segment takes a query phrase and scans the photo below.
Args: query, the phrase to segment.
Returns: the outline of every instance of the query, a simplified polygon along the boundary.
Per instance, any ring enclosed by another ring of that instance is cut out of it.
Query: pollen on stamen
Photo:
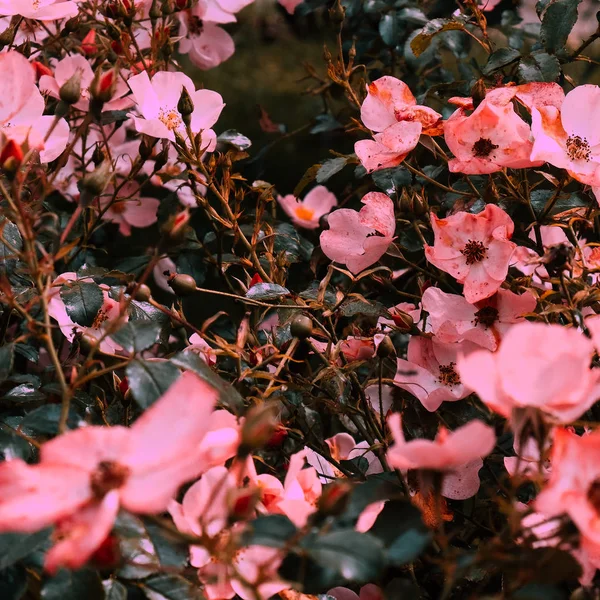
[[[461,383],[459,375],[455,368],[457,363],[451,362],[446,365],[440,365],[439,370],[439,377],[438,379],[440,383],[451,388],[458,385]]]
[[[569,136],[566,141],[566,147],[567,153],[572,160],[583,160],[588,161],[590,160],[591,150],[590,145],[586,138],[575,135],[573,136]]]
[[[491,327],[498,319],[499,315],[499,311],[495,308],[491,306],[485,306],[475,313],[475,318],[473,322],[476,326],[480,324],[487,328]]]
[[[159,113],[159,120],[171,131],[178,129],[182,124],[182,119],[180,115],[176,110],[172,109],[161,109]]]
[[[488,138],[481,138],[474,143],[472,148],[472,152],[475,157],[481,158],[485,158],[489,156],[493,151],[499,147],[499,146],[495,144]]]
[[[300,205],[295,209],[295,213],[298,218],[301,219],[309,221],[312,220],[312,219],[314,215],[314,211],[304,206]]]
[[[480,241],[472,240],[469,239],[465,245],[461,252],[466,258],[467,265],[471,265],[481,261],[485,258],[487,253],[487,249],[484,244]]]

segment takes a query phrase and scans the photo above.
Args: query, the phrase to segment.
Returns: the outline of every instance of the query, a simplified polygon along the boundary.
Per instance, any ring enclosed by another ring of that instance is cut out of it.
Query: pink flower
[[[256,595],[245,587],[246,582],[258,586],[259,600],[266,600],[288,586],[277,578],[277,569],[282,556],[278,550],[261,546],[252,546],[240,549],[239,528],[229,528],[229,513],[239,489],[236,479],[225,467],[214,467],[205,473],[200,480],[190,487],[184,497],[181,505],[174,501],[170,503],[169,510],[179,530],[188,534],[213,538],[213,553],[203,546],[193,544],[190,548],[190,563],[199,569],[198,574],[209,600],[232,599],[237,593],[243,600],[255,600]],[[231,556],[233,569],[225,559]]]
[[[44,75],[40,78],[39,84],[42,91],[55,98],[60,98],[60,88],[76,74],[80,75],[81,94],[80,99],[73,106],[82,111],[89,111],[90,93],[89,89],[94,79],[94,73],[87,59],[80,55],[72,55],[64,58],[56,64],[54,76]],[[133,105],[133,98],[125,97],[129,92],[128,86],[121,78],[117,78],[116,88],[112,99],[104,104],[102,111],[125,110]]]
[[[585,538],[598,547],[600,543],[600,514],[598,510],[598,495],[600,491],[600,432],[596,431],[581,437],[565,429],[556,429],[554,433],[553,446],[551,455],[552,471],[548,485],[541,492],[535,500],[535,509],[548,517],[566,514],[570,517]]]
[[[499,289],[494,296],[475,304],[469,304],[461,295],[449,294],[437,288],[430,287],[423,294],[423,307],[429,314],[428,320],[438,340],[445,343],[452,343],[467,340],[492,351],[496,350],[502,338],[513,324],[524,321],[522,314],[534,312],[537,304],[536,298],[529,292],[518,295],[508,290]]]
[[[32,532],[56,523],[61,536],[46,556],[45,568],[53,574],[60,566],[75,569],[81,567],[110,532],[120,506],[134,513],[151,514],[164,511],[180,485],[194,476],[198,470],[196,449],[205,434],[217,395],[213,389],[195,375],[188,371],[169,390],[128,429],[120,426],[106,427],[89,426],[69,432],[44,444],[40,452],[40,462],[32,467],[19,459],[10,460],[0,465],[0,530]]]
[[[136,131],[152,136],[175,141],[175,131],[187,138],[187,133],[182,118],[177,107],[183,88],[187,89],[194,105],[194,110],[191,116],[191,129],[194,134],[202,133],[201,147],[207,151],[213,151],[216,146],[216,134],[211,128],[217,121],[224,105],[221,95],[211,90],[196,90],[193,81],[181,72],[157,72],[150,81],[146,70],[128,80],[141,117],[133,116]]]
[[[510,476],[533,477],[537,476],[541,473],[545,478],[550,473],[551,469],[549,460],[543,460],[540,450],[538,441],[533,438],[528,437],[523,444],[519,444],[517,437],[514,443],[515,457],[504,457],[504,465]]]
[[[417,105],[416,100],[407,85],[394,77],[384,76],[367,86],[368,94],[361,107],[361,119],[367,127],[376,133],[373,140],[361,140],[355,144],[355,151],[361,162],[368,172],[395,166],[401,163],[410,151],[416,147],[422,133],[428,135],[436,135],[441,133],[441,114],[425,106]]]
[[[341,587],[337,587],[332,589],[327,592],[327,596],[331,596],[336,600],[384,600],[384,595],[380,588],[379,588],[373,584],[367,584],[360,589],[359,595],[347,588]]]
[[[333,207],[337,206],[337,200],[334,194],[329,191],[325,186],[315,186],[305,197],[302,201],[298,199],[292,194],[277,197],[279,204],[297,226],[309,229],[315,229],[319,227],[320,218],[324,215],[330,212]]]
[[[576,330],[557,325],[524,322],[514,325],[505,336],[499,350],[494,354],[483,349],[458,359],[458,371],[465,384],[475,391],[487,406],[507,418],[511,417],[514,410],[528,407],[537,408],[556,422],[567,423],[579,418],[600,396],[600,370],[590,368],[594,347],[593,342]]]
[[[121,351],[122,347],[107,335],[110,326],[112,332],[118,330],[117,323],[128,321],[128,316],[122,313],[120,303],[109,296],[106,286],[102,289],[103,297],[103,304],[98,312],[94,322],[90,327],[85,327],[74,322],[67,313],[65,305],[60,295],[60,291],[63,285],[68,285],[77,281],[76,273],[68,272],[61,275],[54,280],[48,298],[48,313],[56,321],[63,334],[71,343],[76,335],[84,333],[98,340],[102,340],[99,345],[101,351],[110,354]],[[93,280],[84,278],[78,280],[79,282],[88,283]]]
[[[478,3],[483,11],[491,11],[502,1],[500,0],[478,0]]]
[[[433,338],[414,336],[409,340],[407,355],[407,360],[397,358],[397,370],[394,380],[395,385],[407,391],[417,398],[427,410],[433,412],[445,401],[456,401],[464,398],[472,392],[462,381],[458,374],[456,367],[460,355],[474,351],[477,347],[470,342],[463,342],[459,344],[445,344]]]
[[[334,261],[345,264],[350,271],[355,274],[377,262],[386,251],[393,239],[395,227],[394,205],[391,199],[383,193],[377,192],[370,192],[363,197],[362,201],[365,206],[359,212],[349,209],[337,209],[328,216],[329,230],[323,231],[320,236],[321,247],[326,256]]]
[[[514,223],[504,210],[494,205],[487,205],[484,211],[476,215],[464,211],[440,220],[435,214],[431,213],[431,222],[435,237],[434,247],[425,245],[425,253],[428,261],[440,269],[450,274],[460,283],[464,284],[464,296],[469,303],[475,303],[493,295],[505,280],[512,255],[517,245],[510,241],[514,228]]]
[[[483,458],[476,458],[467,463],[454,469],[445,475],[442,482],[441,495],[447,498],[455,500],[464,500],[475,496],[479,490],[480,486],[479,472],[483,465]]]
[[[75,2],[68,0],[0,0],[0,15],[8,16],[19,15],[25,18],[43,21],[51,21],[75,16],[78,12],[78,8]]]
[[[230,58],[235,50],[234,42],[230,35],[225,30],[210,22],[200,22],[203,7],[201,2],[190,10],[178,13],[180,24],[179,36],[182,36],[179,45],[179,51],[183,54],[187,54],[194,65],[203,70],[211,69]]]
[[[484,174],[496,172],[504,168],[523,168],[540,165],[542,161],[530,157],[532,146],[530,139],[531,131],[526,122],[518,116],[510,99],[502,103],[486,97],[469,116],[465,107],[459,107],[444,124],[445,141],[455,157],[448,164],[450,172],[460,172],[468,174]]]
[[[600,112],[600,88],[595,85],[582,85],[575,88],[565,96],[561,107],[550,106],[542,107],[532,110],[532,131],[534,138],[531,160],[545,161],[560,168],[566,169],[572,177],[583,183],[595,186],[600,185],[600,127],[595,118]]]
[[[237,20],[235,14],[253,2],[255,0],[199,0],[198,4],[193,14],[204,21],[221,24],[234,22]]]
[[[295,10],[298,5],[302,4],[304,0],[278,0],[279,4],[284,7],[289,14],[294,14]]]
[[[159,199],[140,196],[140,185],[134,181],[129,181],[120,186],[117,198],[113,201],[114,190],[111,185],[103,196],[98,201],[100,209],[107,208],[103,215],[103,219],[119,225],[119,232],[125,236],[130,236],[132,226],[142,228],[152,226],[157,220],[157,211],[160,204]]]
[[[215,353],[212,347],[198,334],[196,333],[191,335],[189,340],[190,344],[185,350],[191,352],[195,352],[210,366],[214,366],[217,361]]]
[[[474,420],[451,432],[441,426],[435,440],[417,439],[407,442],[402,431],[401,416],[397,413],[393,413],[387,421],[395,443],[388,449],[387,458],[390,465],[400,470],[411,469],[433,470],[444,472],[452,471],[477,459],[481,459],[489,454],[495,446],[496,438],[493,428],[478,420]]]

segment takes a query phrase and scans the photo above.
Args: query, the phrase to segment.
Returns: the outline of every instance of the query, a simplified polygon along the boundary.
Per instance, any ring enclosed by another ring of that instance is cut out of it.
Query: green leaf
[[[104,299],[103,292],[97,284],[84,282],[76,282],[72,284],[64,284],[60,291],[60,295],[65,305],[66,311],[69,316],[72,320],[80,325],[87,327],[92,326],[103,304]]]
[[[382,17],[379,23],[379,33],[384,43],[389,46],[394,46],[398,43],[399,31],[397,14],[395,11],[386,14]]]
[[[370,581],[377,578],[385,564],[385,555],[382,543],[370,534],[360,533],[351,529],[337,531],[316,537],[309,542],[305,548],[306,552],[318,563],[323,566],[338,572],[344,579],[359,583]]]
[[[444,19],[438,18],[432,20],[424,27],[421,30],[412,40],[410,44],[410,48],[416,57],[420,56],[429,46],[435,36],[445,31],[458,30],[464,30],[465,26],[463,22],[453,19]]]
[[[3,600],[21,600],[27,589],[27,574],[24,568],[20,566],[13,566],[0,571],[0,598]]]
[[[560,195],[551,208],[546,216],[552,216],[565,211],[575,208],[587,207],[590,201],[575,193],[565,195]],[[549,201],[553,198],[555,191],[551,190],[534,190],[530,196],[531,206],[538,217],[541,215]]]
[[[32,534],[9,533],[0,534],[0,570],[6,569],[26,557],[46,543],[49,538],[50,529],[47,528]]]
[[[244,545],[250,545],[255,544],[277,548],[281,548],[285,546],[288,540],[296,534],[297,530],[295,526],[286,515],[282,515],[274,514],[272,515],[261,516],[249,523],[248,528],[244,534]]]
[[[162,326],[160,322],[145,320],[138,320],[128,322],[110,337],[122,346],[125,351],[138,353],[148,348],[157,342],[161,332]]]
[[[193,583],[182,577],[177,575],[161,574],[156,574],[142,581],[140,585],[150,600],[158,600],[163,598],[167,600],[202,600],[205,599],[197,584]]]
[[[545,3],[541,18],[541,22],[540,39],[545,49],[551,54],[555,54],[559,52],[564,52],[569,35],[578,18],[578,6],[582,0],[551,0]]]
[[[37,408],[26,415],[21,424],[21,427],[34,433],[53,435],[58,434],[58,425],[61,413],[61,406],[58,404],[49,404]],[[70,428],[75,428],[80,420],[76,410],[70,409],[67,423]]]
[[[4,346],[0,347],[0,383],[4,382],[10,374],[13,367],[15,345],[11,343]]]
[[[521,79],[525,82],[553,82],[560,76],[560,64],[557,58],[544,52],[534,52],[529,56],[522,58],[518,67],[518,73]]]
[[[284,252],[287,260],[292,263],[310,260],[314,248],[313,244],[301,236],[292,224],[288,223],[279,223],[274,229],[274,245],[273,249],[275,253],[279,253]]]
[[[244,400],[237,390],[230,384],[217,375],[195,352],[182,352],[172,357],[170,362],[179,368],[192,371],[215,388],[219,393],[219,399],[220,403],[235,412],[240,412],[244,407]]]
[[[115,110],[111,111],[107,111],[102,113],[101,121],[102,125],[107,125],[124,121],[129,118],[129,111],[125,110]]]
[[[345,317],[350,317],[359,314],[370,316],[388,316],[389,312],[384,305],[376,301],[367,302],[356,298],[351,298],[345,301],[340,305],[339,312]]]
[[[483,75],[490,75],[495,71],[504,67],[514,62],[519,59],[521,55],[519,51],[508,47],[504,47],[492,53],[482,71]]]
[[[407,532],[412,530],[427,533],[427,529],[423,523],[420,511],[411,503],[405,500],[389,500],[384,505],[369,533],[382,541],[386,546],[391,547],[397,540],[401,536]]]
[[[103,582],[104,589],[106,596],[106,600],[127,600],[127,590],[125,586],[121,583],[115,580],[107,580]]]
[[[388,558],[390,563],[396,566],[402,566],[412,562],[420,555],[430,542],[431,538],[431,533],[427,531],[421,531],[417,529],[411,529],[404,533],[397,538],[388,549]]]
[[[396,194],[398,190],[411,184],[412,178],[411,173],[403,166],[396,167],[378,170],[372,173],[372,179],[376,186],[390,196]]]
[[[238,150],[243,151],[251,147],[252,143],[250,139],[244,135],[235,130],[231,129],[232,130],[227,130],[220,134],[217,139],[219,142],[223,142],[228,144],[232,146]]]
[[[126,373],[131,391],[136,402],[143,408],[147,408],[151,405],[166,392],[173,382],[179,377],[180,373],[176,366],[170,362],[156,361],[134,360],[126,367]]]
[[[145,521],[144,524],[149,537],[153,545],[160,562],[161,567],[168,568],[182,568],[187,563],[189,554],[189,547],[187,543],[154,522],[149,521]]]
[[[98,573],[89,569],[83,569],[78,571],[61,570],[56,576],[46,581],[41,590],[41,596],[42,600],[83,600],[105,600],[105,593],[103,585]]]
[[[280,285],[271,283],[259,283],[254,285],[247,291],[246,296],[247,298],[259,300],[274,300],[290,294],[290,291],[286,288]]]
[[[314,180],[318,172],[321,167],[321,164],[315,164],[307,169],[303,176],[296,186],[293,191],[293,195],[298,198],[306,186]]]
[[[17,264],[18,260],[16,253],[21,251],[23,247],[23,242],[18,227],[13,223],[5,219],[0,219],[0,273],[5,273],[9,274],[13,273]]]
[[[340,171],[345,167],[347,163],[347,159],[344,157],[336,157],[338,158],[329,159],[322,163],[316,174],[316,182],[321,184],[327,181],[334,175]]]

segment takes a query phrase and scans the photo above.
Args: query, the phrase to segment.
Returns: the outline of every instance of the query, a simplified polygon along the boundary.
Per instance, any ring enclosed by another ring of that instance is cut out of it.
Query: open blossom
[[[349,209],[339,209],[332,212],[328,217],[329,229],[321,233],[320,240],[322,249],[326,256],[335,262],[344,263],[352,273],[357,273],[377,262],[386,251],[393,240],[395,229],[394,205],[392,200],[384,194],[379,192],[370,192],[361,199],[364,205],[359,212]]]
[[[450,433],[445,427],[440,427],[435,440],[417,439],[406,442],[402,429],[401,416],[397,413],[393,413],[387,421],[395,443],[388,449],[387,458],[390,465],[400,470],[419,469],[447,472],[463,466],[476,459],[481,459],[489,454],[495,446],[496,438],[493,428],[478,420],[472,421]]]
[[[68,272],[62,274],[53,281],[48,298],[48,314],[56,321],[64,336],[72,343],[76,335],[84,333],[98,340],[102,340],[99,345],[100,351],[111,354],[119,351],[123,348],[108,335],[108,330],[116,331],[119,323],[125,323],[128,319],[128,315],[122,315],[120,303],[109,296],[107,287],[103,285],[103,303],[91,327],[85,327],[73,321],[67,312],[65,304],[61,297],[60,292],[63,285],[69,285],[77,281],[85,283],[92,280],[82,279],[78,280],[75,272]]]
[[[179,42],[179,52],[188,55],[191,63],[203,70],[214,68],[231,57],[235,50],[234,41],[227,31],[212,22],[200,20],[203,9],[203,4],[201,1],[188,11],[182,11],[178,13],[180,24],[179,34],[181,38]]]
[[[596,431],[586,435],[580,436],[565,429],[557,429],[554,434],[551,458],[552,470],[549,482],[535,500],[535,509],[547,517],[567,514],[579,529],[585,541],[596,547],[596,552],[600,547],[600,516],[598,498],[600,494],[600,432]]]
[[[73,106],[79,110],[88,111],[90,104],[90,87],[94,79],[94,72],[87,59],[80,55],[72,55],[64,58],[54,66],[54,76],[44,75],[39,80],[40,89],[55,98],[60,98],[60,88],[74,76],[79,74],[81,89],[81,97]],[[104,104],[102,110],[106,111],[125,110],[133,105],[133,100],[130,96],[125,97],[130,92],[127,84],[119,77],[116,81],[115,91],[111,100]]]
[[[397,371],[393,381],[395,385],[407,391],[417,398],[427,410],[432,412],[438,409],[443,402],[461,400],[472,392],[463,382],[459,376],[456,367],[459,356],[473,352],[477,347],[470,342],[464,342],[457,344],[445,344],[434,338],[412,336],[409,341],[407,353],[407,360],[397,358]]]
[[[46,104],[35,83],[35,69],[21,53],[12,51],[0,55],[0,132],[20,146],[26,142],[31,149],[37,149],[40,153],[40,160],[44,163],[52,161],[62,153],[68,143],[69,131],[68,123],[62,118],[55,124],[55,118],[50,115],[43,115]],[[48,133],[53,126],[52,134],[46,139]]]
[[[315,229],[319,227],[319,223],[322,216],[329,213],[337,204],[337,200],[334,194],[329,191],[325,186],[316,186],[305,196],[303,200],[299,200],[292,194],[277,197],[279,204],[297,226],[309,229]]]
[[[235,14],[253,2],[255,0],[199,0],[198,5],[193,10],[193,14],[203,21],[222,24],[236,22]]]
[[[209,600],[232,599],[236,594],[245,600],[256,600],[256,595],[246,587],[245,582],[256,586],[260,600],[266,600],[288,586],[277,577],[277,568],[281,559],[280,552],[276,549],[255,545],[239,549],[241,530],[229,527],[229,513],[235,503],[236,495],[240,492],[235,476],[224,467],[218,466],[207,471],[186,493],[181,504],[173,501],[169,504],[169,510],[178,529],[185,533],[198,536],[205,536],[218,540],[217,547],[221,555],[213,556],[207,548],[194,544],[190,548],[190,563],[198,569],[199,578],[204,584],[204,590]],[[227,560],[222,560],[228,555],[232,555],[232,564],[228,564]]]
[[[509,419],[514,410],[529,407],[538,409],[555,422],[568,423],[580,417],[600,396],[600,370],[589,368],[594,354],[594,344],[580,332],[560,325],[524,322],[515,325],[507,332],[497,353],[480,350],[459,359],[457,367],[462,381],[474,391],[489,408]]]
[[[600,87],[593,85],[582,85],[573,89],[566,95],[560,108],[553,106],[538,107],[532,110],[532,130],[534,141],[531,158],[536,161],[545,161],[557,167],[566,169],[572,177],[583,183],[595,186],[600,185],[600,121]]]
[[[516,112],[511,101],[499,102],[487,96],[471,114],[467,114],[467,108],[460,106],[448,119],[444,125],[445,140],[455,157],[448,163],[450,172],[460,172],[468,174],[484,174],[496,172],[504,168],[524,168],[542,164],[541,160],[536,161],[530,157],[532,148],[530,127]]]
[[[430,287],[424,292],[422,301],[423,307],[429,314],[428,320],[437,339],[448,344],[467,340],[490,350],[496,350],[502,338],[513,325],[524,320],[522,315],[534,311],[537,303],[535,296],[529,292],[518,295],[508,290],[500,289],[492,296],[475,304],[469,304],[463,296],[445,293],[438,288]]]
[[[193,81],[182,72],[157,72],[150,81],[146,71],[132,77],[128,81],[141,116],[133,116],[135,127],[138,132],[154,137],[175,141],[175,130],[186,138],[187,134],[178,106],[183,88],[188,91],[194,106],[191,116],[191,131],[195,134],[202,133],[201,147],[207,151],[213,151],[216,146],[216,134],[211,128],[217,121],[224,105],[221,95],[213,91],[203,89],[196,91]]]
[[[72,17],[77,14],[78,8],[76,2],[69,0],[0,0],[0,15],[7,16],[19,15],[25,18],[44,21],[50,21]]]
[[[366,126],[376,133],[373,140],[361,140],[355,144],[355,151],[361,162],[368,172],[395,166],[401,163],[410,151],[415,148],[422,134],[435,135],[441,133],[441,114],[425,106],[417,105],[415,98],[406,84],[395,77],[384,76],[367,86],[367,96],[361,107],[361,119]]]
[[[425,253],[428,261],[440,269],[450,274],[460,283],[464,284],[464,296],[469,303],[475,303],[491,296],[497,291],[506,278],[510,261],[517,244],[510,241],[514,229],[514,223],[505,211],[494,205],[488,204],[484,210],[477,215],[465,212],[460,212],[440,220],[433,212],[430,219],[435,236],[434,246],[425,246]]]
[[[198,447],[206,432],[217,395],[216,391],[190,371],[183,375],[168,391],[129,428],[92,426],[71,431],[44,444],[40,451],[40,463],[31,466],[18,458],[0,464],[0,531],[33,532],[53,524],[57,525],[57,541],[46,556],[46,570],[54,572],[60,567],[77,568],[83,565],[109,534],[120,507],[135,513],[152,514],[164,511],[180,485],[198,473]]]

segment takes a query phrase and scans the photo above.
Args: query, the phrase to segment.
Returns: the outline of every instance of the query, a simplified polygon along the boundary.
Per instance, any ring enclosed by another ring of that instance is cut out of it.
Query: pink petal
[[[3,75],[0,78],[0,122],[4,125],[20,112],[27,103],[31,96],[37,92],[35,85],[35,73],[33,68],[27,59],[21,53],[14,51],[10,51],[0,55],[0,73]]]
[[[576,135],[586,139],[591,147],[600,143],[600,122],[596,119],[590,119],[590,115],[600,114],[600,86],[588,84],[576,87],[567,94],[561,109],[561,120],[564,128],[568,135]]]
[[[368,93],[367,97],[363,103],[361,109],[361,119],[365,126],[374,131],[378,132],[382,131],[396,122],[396,118],[394,113],[395,108],[402,109],[415,105],[416,101],[408,86],[402,81],[390,76],[384,76],[372,83],[367,87]]]

